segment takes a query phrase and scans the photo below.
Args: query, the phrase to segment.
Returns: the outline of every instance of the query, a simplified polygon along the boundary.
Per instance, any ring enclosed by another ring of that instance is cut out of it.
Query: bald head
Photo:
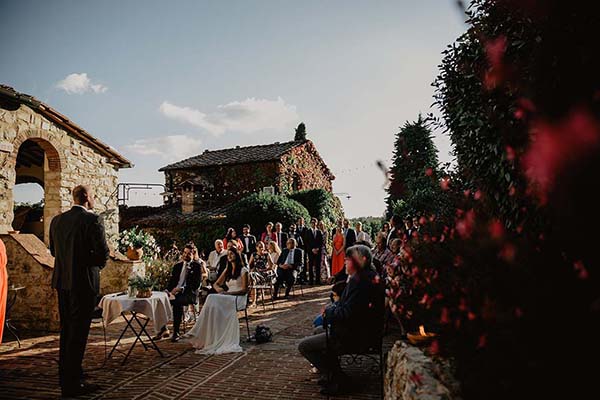
[[[93,209],[94,205],[93,193],[91,189],[88,185],[78,185],[73,189],[72,194],[74,203],[85,207],[88,209]]]

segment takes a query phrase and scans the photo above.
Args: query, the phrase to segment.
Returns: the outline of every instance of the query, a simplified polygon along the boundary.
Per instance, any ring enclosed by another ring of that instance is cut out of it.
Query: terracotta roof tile
[[[240,164],[267,161],[278,160],[288,151],[295,147],[306,143],[306,141],[291,141],[281,143],[277,142],[272,144],[264,145],[258,145],[217,150],[206,150],[201,154],[160,168],[159,171],[194,168],[211,166]]]

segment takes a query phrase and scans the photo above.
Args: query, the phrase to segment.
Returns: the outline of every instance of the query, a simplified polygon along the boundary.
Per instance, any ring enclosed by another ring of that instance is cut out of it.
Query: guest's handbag
[[[272,333],[269,327],[262,325],[257,325],[255,333],[254,338],[257,344],[265,343],[271,341],[272,339]]]

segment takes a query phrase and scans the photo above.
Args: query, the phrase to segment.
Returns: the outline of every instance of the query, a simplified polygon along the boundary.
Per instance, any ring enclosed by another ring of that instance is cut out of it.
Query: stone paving
[[[251,332],[258,323],[268,325],[273,333],[273,341],[266,344],[247,343],[245,321],[239,320],[244,352],[210,356],[196,355],[190,345],[163,340],[157,343],[166,357],[162,358],[153,350],[145,351],[142,346],[136,346],[125,365],[121,365],[122,355],[117,354],[107,361],[104,334],[101,322],[93,323],[84,361],[84,369],[89,376],[88,380],[101,386],[101,390],[86,399],[310,399],[324,397],[318,393],[317,375],[310,373],[310,366],[297,352],[297,344],[301,338],[311,333],[313,319],[328,301],[329,287],[305,287],[303,296],[298,289],[290,300],[277,300],[273,309],[252,308],[249,316]],[[57,374],[58,334],[25,338],[20,349],[15,342],[3,343],[0,347],[0,399],[57,399],[60,393]],[[345,368],[355,384],[354,394],[335,398],[344,399],[381,399],[381,381],[378,373],[371,371],[372,362],[368,361],[359,367]],[[112,347],[124,326],[125,322],[115,322],[106,328],[108,350]],[[134,338],[127,338],[124,343],[131,343]]]

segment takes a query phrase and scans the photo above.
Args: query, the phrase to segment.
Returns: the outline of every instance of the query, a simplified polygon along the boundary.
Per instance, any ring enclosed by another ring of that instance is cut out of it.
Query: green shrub
[[[263,231],[267,222],[281,222],[286,229],[291,224],[296,222],[297,218],[302,217],[307,221],[310,217],[308,210],[299,202],[282,195],[274,195],[262,193],[256,193],[242,199],[231,205],[226,212],[227,216],[226,220],[228,226],[234,227],[239,233],[243,224],[250,224],[255,235]]]
[[[310,189],[295,192],[287,196],[288,197],[299,202],[307,209],[310,216],[324,221],[327,227],[333,226],[336,220],[344,216],[343,210],[339,198],[330,192],[323,189]]]

